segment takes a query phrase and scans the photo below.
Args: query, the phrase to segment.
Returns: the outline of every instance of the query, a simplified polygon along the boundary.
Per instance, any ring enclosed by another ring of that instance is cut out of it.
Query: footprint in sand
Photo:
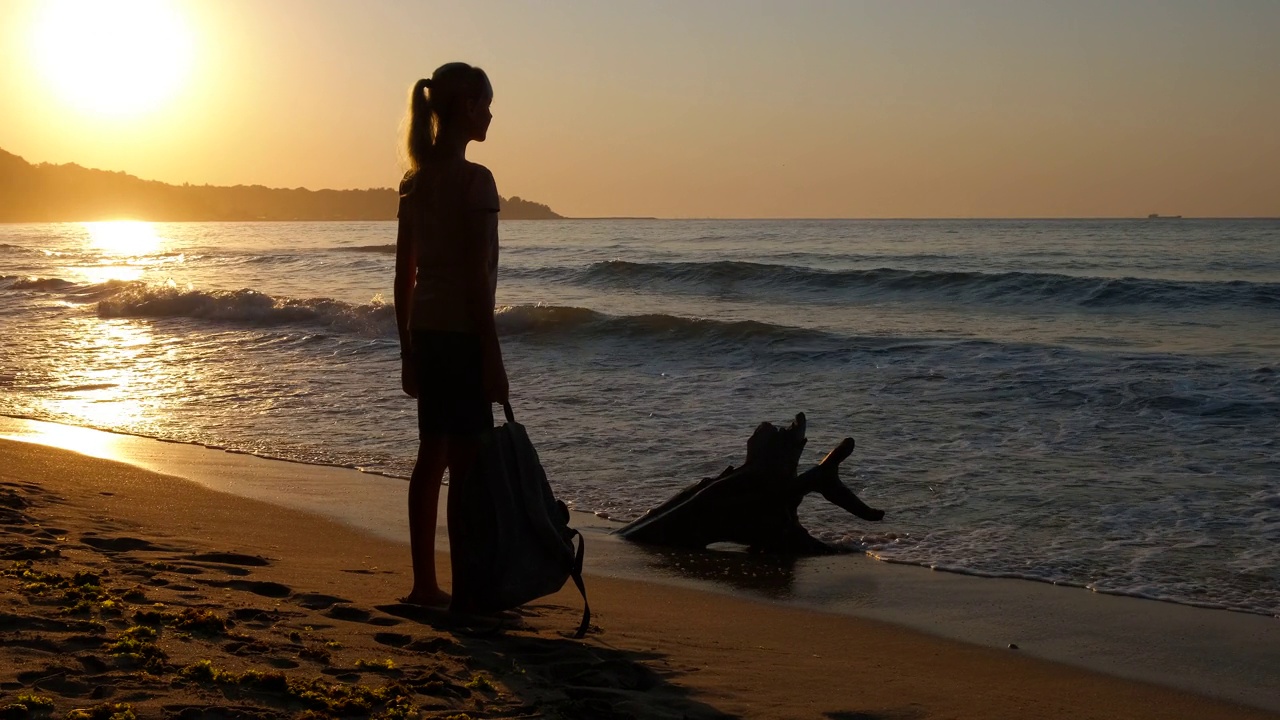
[[[38,651],[56,655],[62,653],[62,648],[60,644],[49,639],[38,637],[25,637],[20,636],[12,638],[0,638],[0,647],[12,647]]]
[[[440,637],[415,640],[404,647],[406,650],[417,653],[433,654],[439,652],[446,652],[454,654],[458,654],[461,650],[460,646],[454,641],[448,638]]]
[[[109,666],[99,658],[92,655],[83,655],[77,657],[86,671],[93,673],[102,673],[109,670]]]
[[[199,705],[188,705],[172,704],[162,706],[164,717],[173,720],[268,720],[279,716],[260,707],[245,705],[226,706],[205,704]]]
[[[330,608],[339,603],[351,603],[351,600],[339,597],[317,593],[303,593],[292,596],[291,600],[302,607],[312,610],[325,610]]]
[[[331,618],[352,622],[356,622],[385,627],[400,624],[401,620],[395,618],[383,616],[374,616],[370,611],[348,605],[335,605],[323,614]]]
[[[376,633],[373,637],[375,642],[392,647],[399,648],[406,646],[414,640],[410,635],[395,633],[384,633]]]
[[[336,605],[324,613],[327,616],[335,619],[353,622],[366,622],[372,617],[369,611],[348,605]]]
[[[61,648],[62,652],[100,648],[106,641],[105,637],[82,634],[69,637],[62,641]]]
[[[38,689],[69,697],[82,697],[89,693],[92,688],[82,681],[67,677],[68,672],[78,672],[71,668],[60,666],[50,666],[43,669],[24,672],[17,675],[16,679],[25,685]]]
[[[30,507],[31,503],[23,495],[9,488],[15,487],[8,483],[0,484],[0,507],[8,508],[14,510],[21,510]]]
[[[271,565],[271,561],[262,557],[238,553],[226,552],[209,552],[205,553],[197,553],[186,555],[181,559],[200,562],[253,567],[265,567]]]
[[[273,624],[279,621],[281,617],[279,611],[274,609],[266,610],[254,608],[237,608],[230,611],[229,617],[235,621],[242,622]]]
[[[9,560],[13,561],[24,560],[43,560],[61,556],[60,550],[55,547],[33,546],[16,543],[6,543],[0,546],[0,560]]]
[[[42,527],[38,524],[33,523],[10,527],[8,531],[15,534],[20,534],[46,542],[53,540],[66,535],[67,531],[59,529]]]
[[[219,587],[248,592],[265,597],[276,598],[285,598],[293,594],[292,588],[279,583],[267,581],[235,580],[222,581],[197,579],[197,581],[210,586]]]
[[[78,620],[56,620],[39,617],[0,612],[0,631],[18,630],[23,631],[72,632],[86,633],[91,632],[95,627],[95,623]]]
[[[180,552],[181,549],[159,546],[143,539],[125,536],[119,537],[105,537],[90,535],[81,535],[81,542],[89,547],[102,552],[112,553],[138,551]]]

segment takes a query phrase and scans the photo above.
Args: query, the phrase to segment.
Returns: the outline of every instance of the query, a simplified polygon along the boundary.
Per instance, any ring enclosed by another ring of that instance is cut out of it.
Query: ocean
[[[557,492],[577,509],[629,520],[688,484],[742,461],[750,432],[762,421],[784,423],[804,411],[810,429],[802,469],[849,435],[858,443],[841,476],[867,503],[889,513],[878,525],[858,520],[815,496],[801,505],[801,519],[819,538],[880,560],[980,576],[1020,578],[1213,608],[1280,616],[1280,220],[639,220],[503,221],[498,320],[517,417],[529,428]],[[417,446],[413,401],[402,395],[391,293],[395,223],[117,223],[0,225],[0,413],[401,477],[408,476]]]

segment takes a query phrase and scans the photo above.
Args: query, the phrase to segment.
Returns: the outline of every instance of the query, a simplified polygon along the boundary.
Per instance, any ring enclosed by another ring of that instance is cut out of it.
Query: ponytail
[[[432,84],[431,79],[420,79],[414,85],[410,92],[408,114],[408,125],[405,148],[409,172],[416,172],[425,164],[436,137],[437,123],[428,91]]]

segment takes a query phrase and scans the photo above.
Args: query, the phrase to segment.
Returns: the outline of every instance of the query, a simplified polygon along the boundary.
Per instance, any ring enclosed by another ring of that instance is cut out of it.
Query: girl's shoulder
[[[467,176],[465,183],[470,206],[476,209],[491,210],[495,212],[499,211],[499,198],[494,177],[491,171],[485,165],[465,161]]]
[[[482,164],[472,162],[468,160],[462,160],[462,174],[469,182],[482,183],[494,183],[494,177],[491,171],[487,167]]]
[[[401,180],[399,192],[402,203],[418,195],[430,196],[448,187],[454,188],[449,192],[460,193],[466,206],[477,209],[499,211],[499,197],[492,172],[482,164],[462,160],[455,163],[443,164],[439,166],[426,166],[407,172]],[[428,188],[422,193],[417,192],[423,187]]]
[[[419,174],[419,170],[416,169],[406,172],[401,181],[399,187],[399,195],[403,198],[412,194],[416,186],[417,178]]]

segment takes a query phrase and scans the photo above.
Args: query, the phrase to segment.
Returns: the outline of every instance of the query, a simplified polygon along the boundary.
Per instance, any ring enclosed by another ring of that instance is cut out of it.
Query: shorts
[[[492,404],[486,399],[483,384],[481,341],[477,334],[428,330],[413,330],[411,334],[413,364],[418,384],[417,412],[420,435],[472,435],[485,432],[493,428]]]

